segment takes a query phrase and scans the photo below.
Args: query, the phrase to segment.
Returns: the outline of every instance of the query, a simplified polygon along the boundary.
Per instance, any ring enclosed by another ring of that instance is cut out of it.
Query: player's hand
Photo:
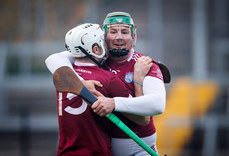
[[[133,77],[134,81],[136,81],[142,83],[143,83],[143,80],[144,78],[147,74],[152,66],[153,65],[152,60],[150,57],[146,56],[143,56],[139,58],[136,62],[134,66],[134,79]]]
[[[114,110],[115,106],[115,102],[113,98],[99,97],[98,96],[98,100],[94,103],[93,103],[91,107],[95,113],[96,113],[101,116],[104,116],[110,113]]]
[[[103,86],[99,81],[91,80],[82,80],[82,82],[94,95],[98,97],[99,96],[103,96],[103,94],[102,94],[98,91],[95,89],[95,86],[99,87],[103,87]]]

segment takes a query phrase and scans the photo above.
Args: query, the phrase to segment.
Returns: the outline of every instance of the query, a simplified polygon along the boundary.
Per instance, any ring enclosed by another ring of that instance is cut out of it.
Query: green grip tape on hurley
[[[131,138],[146,151],[152,156],[160,156],[154,151],[144,142],[130,129],[116,116],[112,113],[111,113],[107,115],[107,118],[111,121],[117,126]]]

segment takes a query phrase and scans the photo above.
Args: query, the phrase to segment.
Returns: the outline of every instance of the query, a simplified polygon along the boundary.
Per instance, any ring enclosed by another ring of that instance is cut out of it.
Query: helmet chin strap
[[[104,64],[107,58],[105,56],[101,62],[100,62],[95,59],[90,55],[87,53],[85,49],[80,46],[76,47],[78,48],[90,59],[94,62],[100,67],[102,67]]]
[[[111,49],[107,51],[112,55],[110,56],[116,57],[120,57],[128,55],[129,51],[128,49],[125,48],[121,49]]]

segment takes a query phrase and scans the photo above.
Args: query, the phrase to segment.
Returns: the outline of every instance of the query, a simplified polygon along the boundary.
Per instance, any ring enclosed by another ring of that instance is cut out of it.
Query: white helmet
[[[83,57],[90,55],[94,56],[98,58],[102,58],[105,56],[104,41],[104,33],[103,31],[98,24],[84,23],[86,24],[82,24],[72,29],[66,33],[65,40],[67,50],[71,52],[73,56],[78,58]],[[101,55],[98,55],[92,52],[92,47],[94,44],[98,44],[98,46],[102,48],[103,52]]]

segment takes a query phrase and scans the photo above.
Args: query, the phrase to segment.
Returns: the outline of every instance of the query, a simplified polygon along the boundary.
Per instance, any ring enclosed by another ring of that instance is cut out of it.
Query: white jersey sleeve
[[[115,111],[122,112],[130,113],[133,114],[149,116],[154,115],[160,114],[164,112],[166,103],[166,93],[164,83],[159,79],[154,77],[148,76],[147,75],[144,79],[143,84],[143,96],[131,98],[117,97],[113,98],[115,99]]]
[[[59,68],[65,66],[66,66],[72,69],[80,79],[81,80],[83,80],[83,78],[78,75],[73,68],[72,64],[74,63],[75,59],[70,52],[66,51],[64,51],[62,52],[56,53],[51,55],[47,58],[46,58],[45,62],[47,67],[52,74]]]

